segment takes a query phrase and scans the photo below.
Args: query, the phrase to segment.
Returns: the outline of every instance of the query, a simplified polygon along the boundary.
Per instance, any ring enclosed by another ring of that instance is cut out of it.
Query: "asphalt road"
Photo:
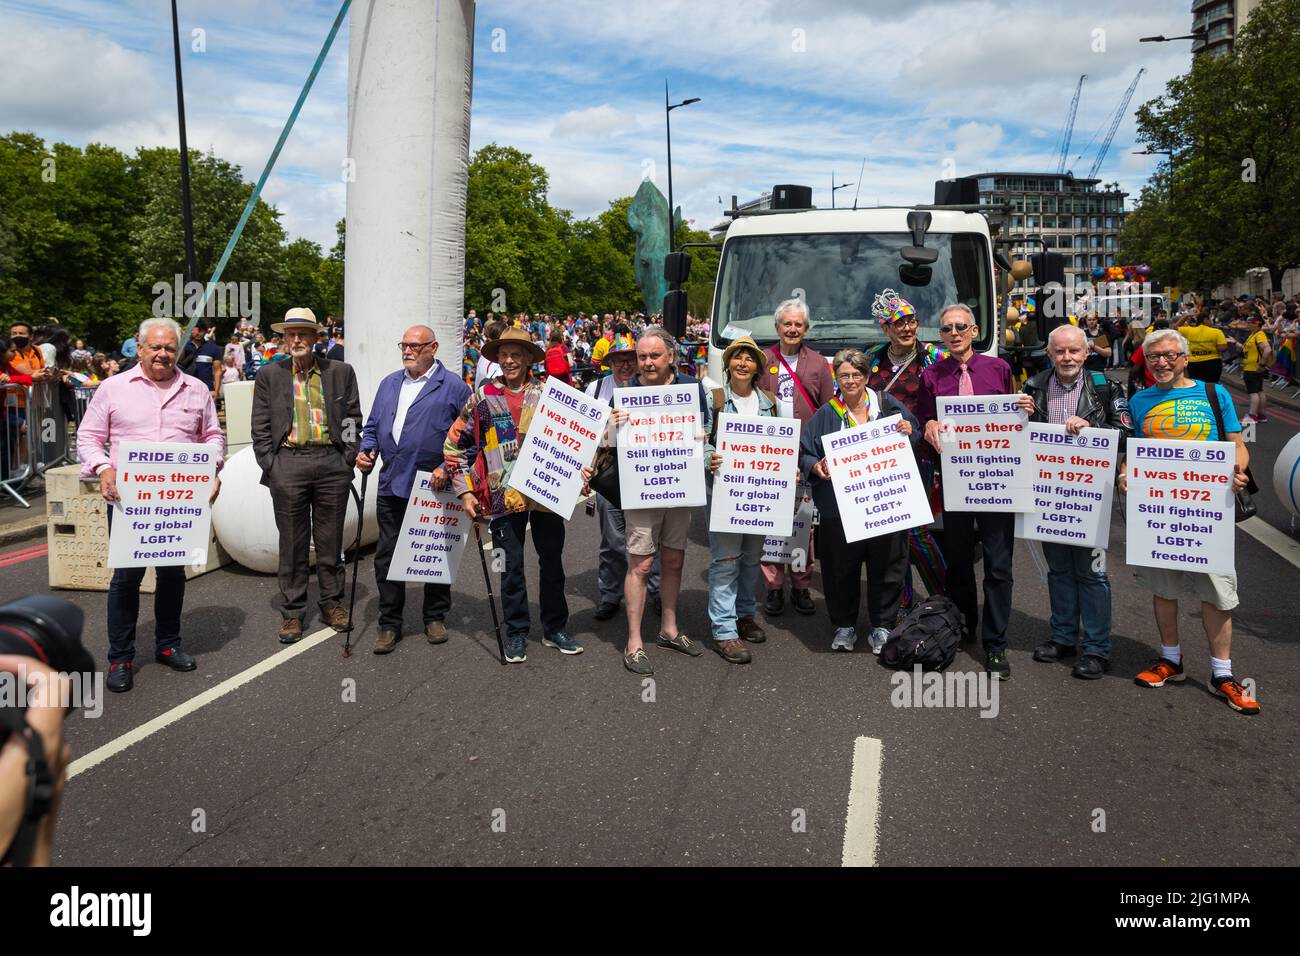
[[[71,779],[59,825],[57,862],[70,865],[373,864],[841,864],[856,738],[881,741],[880,776],[852,783],[879,802],[876,862],[886,865],[1152,865],[1293,864],[1300,855],[1300,762],[1299,569],[1242,531],[1236,537],[1241,606],[1234,621],[1236,676],[1255,680],[1263,713],[1246,719],[1208,693],[1208,654],[1197,611],[1186,606],[1181,617],[1188,682],[1158,690],[1138,689],[1130,678],[1153,657],[1157,644],[1148,595],[1136,588],[1123,558],[1124,526],[1117,507],[1109,553],[1114,602],[1114,670],[1099,682],[1074,681],[1065,666],[1034,663],[1029,652],[1047,636],[1047,593],[1023,542],[1018,542],[1010,653],[1014,679],[999,688],[996,717],[981,718],[979,708],[902,708],[891,705],[891,675],[868,653],[834,654],[816,575],[817,616],[775,618],[749,666],[728,665],[712,652],[693,660],[653,647],[654,685],[646,686],[620,665],[625,621],[593,622],[598,525],[578,508],[566,542],[571,630],[587,647],[575,658],[542,647],[535,631],[524,665],[499,666],[477,557],[468,553],[454,595],[450,642],[432,647],[421,638],[416,591],[407,600],[408,638],[387,658],[371,655],[377,609],[371,555],[361,559],[359,652],[344,660],[334,635]],[[183,645],[200,660],[196,673],[176,674],[152,662],[152,598],[143,598],[136,689],[107,697],[102,717],[70,719],[70,741],[80,757],[280,652],[274,580],[230,567],[189,582]],[[705,638],[708,551],[701,512],[688,550],[681,620],[687,633]],[[46,592],[44,558],[2,565],[21,545],[0,553],[0,597]],[[1300,415],[1279,412],[1256,432],[1255,471],[1264,479]],[[87,610],[87,642],[101,660],[105,649],[103,594],[57,592]],[[1286,530],[1289,515],[1266,486],[1259,500],[1264,520]],[[953,670],[980,671],[980,660],[964,649]]]

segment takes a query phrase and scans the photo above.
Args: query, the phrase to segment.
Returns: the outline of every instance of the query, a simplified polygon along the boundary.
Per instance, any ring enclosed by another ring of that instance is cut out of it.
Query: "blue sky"
[[[549,171],[552,203],[589,217],[635,189],[648,170],[666,193],[663,86],[666,77],[674,100],[700,96],[701,102],[672,113],[674,198],[699,228],[713,224],[733,193],[745,200],[781,181],[812,184],[815,204],[828,205],[832,169],[841,183],[860,180],[862,204],[929,201],[936,178],[995,169],[1056,168],[1052,150],[1079,74],[1087,72],[1069,167],[1082,176],[1093,158],[1073,156],[1105,121],[1140,65],[1147,69],[1099,175],[1136,193],[1160,157],[1135,156],[1133,108],[1189,67],[1189,41],[1138,45],[1140,35],[1187,33],[1191,24],[1188,0],[1013,3],[1009,0],[889,0],[534,0],[481,0],[476,15],[472,149],[493,141],[531,153]],[[123,148],[177,144],[169,4],[163,0],[0,0],[0,130],[20,129],[79,145],[97,141]],[[330,0],[180,0],[189,145],[238,163],[250,181],[259,174],[340,5]],[[339,166],[345,154],[347,42],[345,23],[263,195],[282,210],[287,231],[329,245],[346,199]],[[190,49],[195,29],[202,30],[206,51]],[[838,202],[851,202],[856,186],[838,193]]]

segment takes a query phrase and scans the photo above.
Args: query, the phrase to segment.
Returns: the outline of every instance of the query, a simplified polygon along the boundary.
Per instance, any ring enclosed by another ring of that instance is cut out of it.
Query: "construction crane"
[[[1111,122],[1106,136],[1100,146],[1096,157],[1089,171],[1087,178],[1094,178],[1102,164],[1108,151],[1119,124],[1126,112],[1137,85],[1146,68],[1140,68],[1136,75],[1124,94],[1111,118]]]
[[[1086,74],[1080,76],[1068,112],[1066,121],[1059,139],[1060,145],[1059,156],[1056,170],[1058,174],[1064,172],[1080,97],[1082,84],[1086,78]]]

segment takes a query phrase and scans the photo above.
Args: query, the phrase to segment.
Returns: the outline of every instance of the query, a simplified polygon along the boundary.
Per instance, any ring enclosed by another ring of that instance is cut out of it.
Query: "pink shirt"
[[[77,431],[77,447],[82,466],[81,477],[94,477],[99,467],[115,465],[119,444],[123,441],[202,443],[213,446],[217,455],[217,468],[221,469],[224,441],[211,393],[201,381],[179,371],[165,389],[155,385],[138,365],[128,371],[108,378],[98,386]],[[109,444],[108,454],[104,450],[105,442]]]

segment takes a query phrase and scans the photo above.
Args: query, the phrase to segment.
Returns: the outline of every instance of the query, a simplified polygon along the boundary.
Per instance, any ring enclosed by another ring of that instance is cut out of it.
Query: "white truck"
[[[916,306],[922,340],[939,344],[939,313],[946,304],[961,303],[972,309],[979,326],[976,350],[996,356],[1000,340],[994,280],[994,263],[1011,268],[993,242],[989,221],[978,205],[828,209],[796,208],[728,211],[733,218],[724,236],[714,297],[706,376],[714,387],[724,380],[720,356],[730,340],[747,333],[763,348],[775,343],[774,309],[784,298],[801,297],[807,304],[812,324],[805,343],[830,359],[838,350],[849,347],[866,349],[885,340],[885,335],[871,313],[873,298],[885,288],[893,289]]]

